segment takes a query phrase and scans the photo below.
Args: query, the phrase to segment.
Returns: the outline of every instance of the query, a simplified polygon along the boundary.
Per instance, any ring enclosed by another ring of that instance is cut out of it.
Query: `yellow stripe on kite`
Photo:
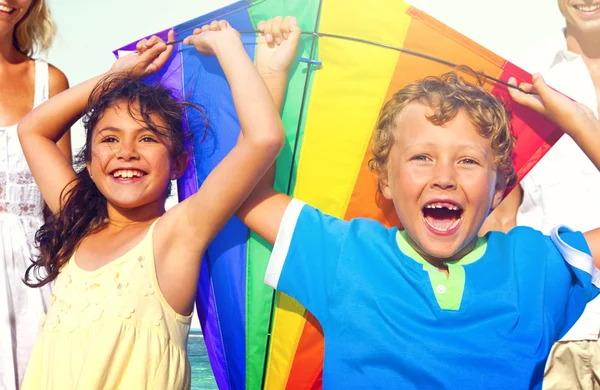
[[[323,37],[319,41],[319,59],[324,64],[315,73],[305,125],[294,196],[333,216],[344,217],[373,129],[398,61],[399,53],[394,51],[365,44]],[[319,32],[360,38],[402,47],[411,19],[405,12],[410,6],[398,0],[381,0],[373,2],[358,0],[324,0]],[[304,308],[290,313],[288,298],[280,299],[274,317],[270,360],[265,389],[285,389],[298,343],[305,324]]]

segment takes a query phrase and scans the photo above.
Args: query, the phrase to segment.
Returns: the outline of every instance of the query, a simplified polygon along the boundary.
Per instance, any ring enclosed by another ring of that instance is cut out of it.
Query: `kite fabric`
[[[512,75],[520,81],[532,81],[529,74],[415,8],[399,0],[261,0],[257,1],[239,1],[222,9],[175,26],[177,40],[190,35],[193,29],[216,19],[225,19],[239,31],[255,31],[258,22],[279,15],[295,15],[303,31],[322,33],[302,35],[299,60],[292,70],[282,116],[288,142],[277,162],[276,188],[308,203],[331,215],[346,219],[365,217],[376,219],[388,226],[399,223],[392,204],[378,196],[376,176],[368,170],[367,163],[371,156],[368,147],[381,107],[394,93],[409,83],[431,75],[440,75],[453,69],[447,64],[374,44],[343,39],[351,37],[425,54],[455,64],[465,65],[489,76],[484,87],[503,100],[513,113],[512,128],[518,140],[513,162],[520,180],[562,135],[561,130],[537,114],[511,101],[505,84]],[[320,389],[323,360],[323,334],[314,317],[294,300],[267,287],[263,281],[271,248],[234,217],[213,242],[204,258],[198,287],[197,310],[214,375],[220,389]],[[178,184],[180,201],[194,193],[209,173],[236,143],[239,127],[228,85],[215,57],[203,57],[192,48],[177,44],[173,58],[157,77],[181,98],[200,104],[205,108],[210,126],[207,135],[202,118],[190,117],[192,133],[190,167]],[[256,34],[241,34],[249,57],[254,58]],[[114,52],[136,50],[134,42]],[[476,81],[472,75],[463,73],[465,80]],[[165,39],[168,29],[157,34]]]

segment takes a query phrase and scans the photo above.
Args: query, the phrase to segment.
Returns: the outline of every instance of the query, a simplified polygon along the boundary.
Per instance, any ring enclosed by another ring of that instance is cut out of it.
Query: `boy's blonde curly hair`
[[[45,0],[33,0],[28,11],[18,23],[15,27],[13,35],[13,43],[16,48],[27,56],[31,56],[37,51],[45,52],[50,48],[55,34],[56,28]]]
[[[377,127],[371,143],[371,149],[373,157],[369,162],[369,168],[378,174],[381,179],[386,177],[386,166],[390,150],[395,140],[395,121],[398,116],[408,104],[417,101],[430,107],[435,112],[426,118],[435,125],[440,126],[452,119],[463,109],[469,118],[479,131],[480,135],[491,140],[492,149],[496,155],[496,162],[498,173],[509,187],[516,183],[516,175],[511,156],[515,142],[510,126],[510,113],[501,101],[483,88],[485,79],[482,75],[466,68],[467,72],[476,76],[477,84],[468,83],[455,72],[450,72],[438,77],[428,77],[422,80],[409,84],[393,95],[392,99],[386,103],[379,117]]]

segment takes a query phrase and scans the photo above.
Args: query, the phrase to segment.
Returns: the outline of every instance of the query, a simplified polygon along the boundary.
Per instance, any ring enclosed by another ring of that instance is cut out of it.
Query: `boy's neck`
[[[421,249],[412,239],[409,234],[406,234],[407,241],[416,252],[426,261],[443,272],[448,273],[448,267],[446,263],[460,260],[468,254],[473,251],[477,243],[478,237],[476,236],[466,245],[458,252],[451,257],[442,259],[434,257],[430,255]]]

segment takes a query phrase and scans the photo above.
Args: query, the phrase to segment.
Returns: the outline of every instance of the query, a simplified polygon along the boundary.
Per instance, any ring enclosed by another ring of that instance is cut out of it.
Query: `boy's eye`
[[[420,161],[428,161],[428,157],[424,155],[416,155],[411,158],[411,160]]]
[[[473,164],[475,165],[479,164],[476,160],[469,158],[465,158],[461,160],[460,159],[460,163],[465,164],[469,164],[469,165]]]

